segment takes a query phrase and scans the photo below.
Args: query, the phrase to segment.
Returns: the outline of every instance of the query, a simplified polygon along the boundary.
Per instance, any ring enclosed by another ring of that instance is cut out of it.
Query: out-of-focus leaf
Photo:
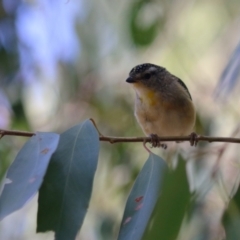
[[[144,46],[148,45],[152,43],[156,36],[160,26],[162,25],[160,18],[160,13],[155,11],[160,9],[160,5],[156,7],[154,2],[144,0],[140,0],[138,1],[133,3],[130,14],[130,31],[133,41],[136,45],[143,46]]]
[[[23,103],[20,99],[19,101],[17,101],[12,105],[12,109],[14,114],[13,117],[12,128],[20,129],[24,130],[29,129],[29,125],[25,112],[24,108]]]
[[[4,71],[4,75],[5,74],[9,76],[11,75],[13,71],[16,71],[19,63],[18,64],[18,60],[16,52],[10,52],[5,49],[1,46],[0,51],[0,66],[1,71]],[[14,47],[14,43],[10,45],[12,45],[12,47]]]
[[[98,234],[99,238],[97,239],[102,240],[110,240],[114,239],[114,231],[116,223],[116,218],[111,217],[113,216],[108,216],[103,214],[98,220],[99,226],[99,232]]]
[[[238,165],[238,175],[236,177],[232,190],[229,195],[230,199],[232,199],[234,197],[235,200],[239,209],[240,209],[240,193],[239,189],[240,181],[240,169]]]
[[[174,171],[169,173],[166,177],[162,188],[162,192],[154,210],[150,221],[148,225],[148,230],[145,234],[143,239],[147,240],[152,239],[175,240],[178,234],[185,212],[190,201],[190,195],[188,183],[186,175],[185,167],[185,163],[182,159],[178,164],[177,169]]]
[[[119,233],[118,240],[126,240],[131,239],[137,240],[142,238],[144,232],[156,202],[159,195],[159,189],[161,188],[163,177],[167,169],[165,161],[156,155],[151,153],[149,157],[138,176],[131,191],[127,201]]]
[[[229,61],[220,78],[220,80],[218,84],[216,92],[216,96],[223,95],[221,96],[225,96],[231,92],[239,79],[240,73],[240,43],[239,43],[232,55]]]
[[[4,180],[2,192],[0,198],[0,219],[19,209],[36,193],[39,189],[41,185],[49,163],[50,158],[56,149],[58,144],[59,139],[59,135],[54,133],[36,133],[36,135],[30,138],[23,147],[18,154],[9,169]]]
[[[236,182],[233,189],[232,195],[236,194],[235,195],[231,201],[225,213],[223,218],[223,222],[226,232],[226,239],[231,240],[240,239],[240,227],[239,229],[240,223],[240,193],[239,189],[236,188],[239,187],[239,175],[236,180]]]
[[[229,204],[228,208],[224,214],[223,220],[223,224],[225,229],[226,235],[226,239],[229,240],[233,240],[240,239],[240,227],[239,229],[240,223],[240,213],[239,209],[238,209],[235,201],[234,200]]]
[[[94,176],[98,161],[99,145],[99,136],[91,121],[88,120],[68,130],[60,135],[59,145],[50,162],[49,167],[40,190],[38,202],[39,202],[37,221],[37,232],[44,232],[50,230],[55,231],[55,240],[74,240],[81,226],[86,213],[91,195]]]

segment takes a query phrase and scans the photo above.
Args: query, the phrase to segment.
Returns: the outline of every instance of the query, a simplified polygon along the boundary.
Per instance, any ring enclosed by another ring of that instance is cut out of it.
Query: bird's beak
[[[136,82],[132,77],[128,77],[126,80],[126,82],[131,83],[135,83]]]

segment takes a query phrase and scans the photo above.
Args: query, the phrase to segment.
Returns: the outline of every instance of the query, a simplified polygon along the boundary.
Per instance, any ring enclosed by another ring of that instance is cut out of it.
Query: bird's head
[[[140,85],[148,87],[153,87],[157,85],[161,79],[161,76],[164,76],[166,72],[165,68],[149,63],[145,63],[145,64],[138,65],[131,70],[129,74],[129,76],[126,80],[126,82],[130,83],[136,85],[134,86]]]

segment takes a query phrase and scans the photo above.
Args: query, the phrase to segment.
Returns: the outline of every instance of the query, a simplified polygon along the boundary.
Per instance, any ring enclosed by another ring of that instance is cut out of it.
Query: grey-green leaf
[[[150,217],[159,195],[159,190],[161,187],[164,175],[167,170],[167,165],[163,159],[156,155],[151,153],[149,157],[138,176],[131,191],[127,201],[119,233],[118,240],[141,240]]]
[[[98,160],[99,148],[99,136],[91,121],[88,120],[68,130],[60,135],[60,140],[59,145],[50,162],[49,167],[40,190],[38,202],[39,202],[37,221],[37,232],[44,232],[50,230],[55,231],[55,240],[74,240],[82,224],[89,205],[92,190],[93,182]]]
[[[41,185],[49,163],[50,158],[57,147],[59,139],[59,135],[54,133],[40,133],[40,132],[35,135],[29,139],[17,155],[14,161],[8,170],[2,186],[2,191],[0,197],[0,219],[1,219],[24,206],[27,201],[36,194]]]
[[[177,239],[178,234],[185,214],[189,206],[191,195],[189,191],[188,181],[187,179],[185,167],[185,161],[180,158],[177,167],[174,171],[169,171],[164,180],[164,183],[161,190],[162,190],[161,194],[157,202],[154,210],[148,225],[148,231],[146,231],[144,236],[142,239],[146,240],[151,239],[162,239],[173,240]]]

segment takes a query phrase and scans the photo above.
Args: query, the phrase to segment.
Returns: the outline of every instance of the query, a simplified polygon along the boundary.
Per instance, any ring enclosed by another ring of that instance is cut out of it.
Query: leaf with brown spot
[[[37,232],[54,231],[55,233],[55,240],[74,240],[82,224],[89,205],[92,190],[93,182],[98,160],[99,146],[99,135],[91,121],[88,120],[80,124],[71,128],[60,135],[59,145],[50,162],[48,170],[39,193],[38,204],[39,202],[37,221]]]
[[[142,239],[145,229],[149,220],[154,207],[159,195],[159,189],[162,184],[163,178],[167,169],[167,165],[164,160],[155,154],[151,153],[148,159],[144,165],[136,180],[128,198],[127,201],[119,233],[118,240],[138,240]]]
[[[19,152],[11,165],[8,170],[4,181],[3,182],[2,191],[0,197],[0,220],[1,220],[8,215],[24,206],[25,203],[36,194],[40,187],[42,183],[43,178],[46,172],[50,159],[53,153],[57,147],[59,139],[59,135],[54,133],[42,133],[38,132],[33,136],[29,139]],[[41,154],[40,149],[44,149],[44,154]]]

